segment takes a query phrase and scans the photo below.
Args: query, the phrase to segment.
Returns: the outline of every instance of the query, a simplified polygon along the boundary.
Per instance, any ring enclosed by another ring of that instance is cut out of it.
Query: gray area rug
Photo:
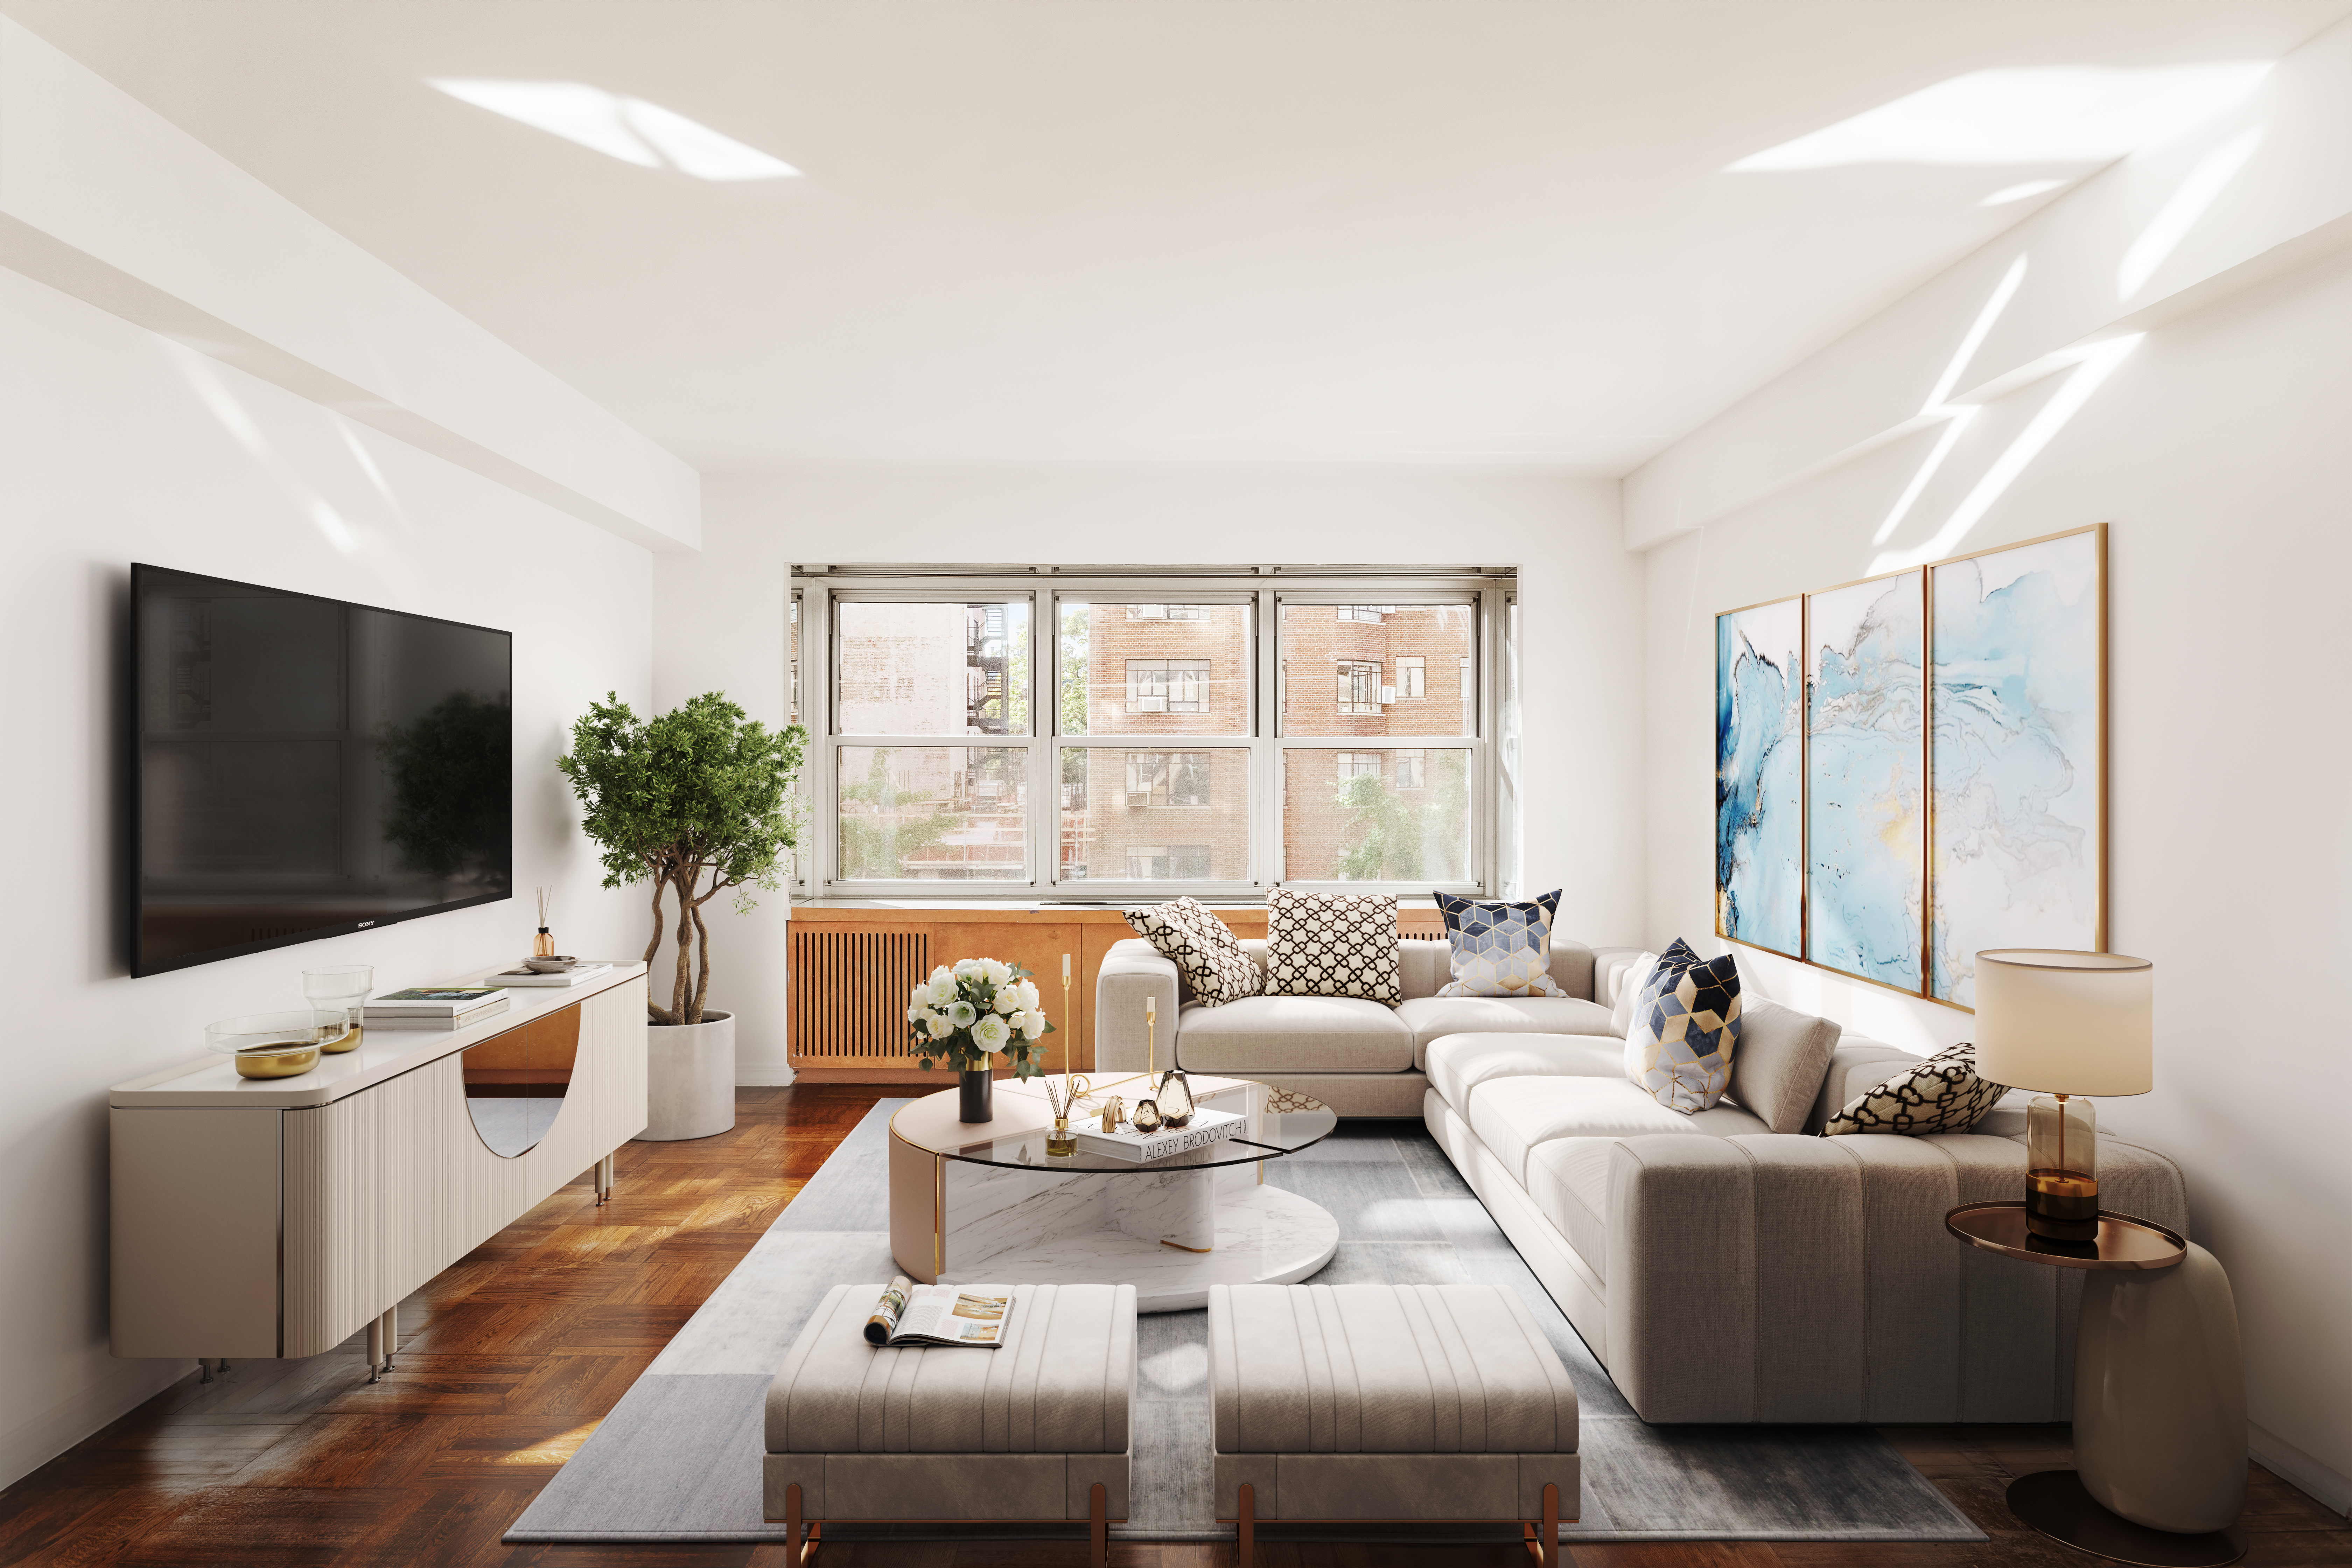
[[[1339,1219],[1340,1248],[1316,1282],[1489,1282],[1518,1293],[1569,1367],[1580,1397],[1582,1512],[1563,1541],[1727,1540],[1979,1542],[1987,1538],[1875,1433],[1864,1426],[1652,1426],[1640,1420],[1441,1151],[1416,1122],[1349,1122],[1319,1146],[1266,1164],[1265,1180],[1312,1199]],[[903,1100],[877,1104],[503,1537],[508,1542],[781,1540],[784,1530],[761,1520],[761,1469],[764,1392],[797,1331],[834,1283],[893,1276],[887,1230],[887,1121]],[[1141,1317],[1129,1519],[1112,1534],[1130,1540],[1231,1540],[1232,1529],[1213,1519],[1205,1310]],[[827,1526],[826,1536],[940,1537],[941,1527]],[[1045,1538],[1085,1531],[1083,1526],[961,1527],[952,1533]],[[1332,1527],[1260,1527],[1265,1537],[1349,1538]],[[1486,1540],[1456,1525],[1411,1539]],[[1410,1538],[1382,1526],[1381,1540]]]

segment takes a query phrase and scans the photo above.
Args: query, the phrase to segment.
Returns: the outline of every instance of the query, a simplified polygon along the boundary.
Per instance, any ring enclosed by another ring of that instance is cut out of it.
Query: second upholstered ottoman
[[[1136,1364],[1136,1290],[1130,1284],[1017,1285],[1008,1338],[1000,1348],[868,1345],[862,1331],[884,1286],[878,1283],[835,1286],[811,1317],[772,1382],[765,1407],[764,1516],[788,1525],[786,1563],[801,1563],[803,1528],[828,1521],[1090,1521],[1095,1568],[1105,1563],[1108,1521],[1127,1519]]]
[[[1578,1405],[1568,1373],[1526,1306],[1511,1292],[1484,1285],[1214,1286],[1208,1301],[1216,1517],[1236,1523],[1241,1568],[1252,1563],[1256,1521],[1519,1521],[1548,1568],[1558,1564],[1558,1524],[1579,1514]]]

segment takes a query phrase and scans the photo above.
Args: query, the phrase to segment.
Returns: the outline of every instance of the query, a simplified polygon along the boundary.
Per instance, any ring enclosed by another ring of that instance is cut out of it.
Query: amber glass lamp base
[[[2078,1096],[2044,1096],[2032,1100],[2028,1110],[2025,1213],[2028,1232],[2048,1240],[2076,1243],[2095,1242],[2098,1237],[2099,1188],[2097,1181],[2095,1121],[2090,1100]]]

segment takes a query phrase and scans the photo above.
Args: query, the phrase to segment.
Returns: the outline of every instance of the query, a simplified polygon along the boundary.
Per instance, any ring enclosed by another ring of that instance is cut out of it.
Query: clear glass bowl
[[[293,1077],[316,1068],[322,1051],[345,1049],[353,1027],[349,1011],[341,1008],[315,1007],[296,1010],[248,1015],[218,1021],[205,1027],[206,1048],[232,1057],[239,1076],[261,1079]]]
[[[315,1007],[346,1010],[352,1026],[340,1042],[320,1047],[331,1055],[357,1048],[363,1039],[362,1016],[365,1000],[373,989],[373,967],[367,964],[302,971],[305,995]]]

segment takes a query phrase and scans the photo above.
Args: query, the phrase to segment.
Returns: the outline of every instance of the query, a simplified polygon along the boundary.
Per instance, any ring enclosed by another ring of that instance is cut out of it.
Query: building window
[[[1131,712],[1184,713],[1202,714],[1209,711],[1211,661],[1206,659],[1174,659],[1145,660],[1125,660],[1128,710]]]
[[[1175,845],[1171,846],[1131,847],[1127,851],[1129,878],[1139,880],[1202,880],[1210,876],[1211,847],[1203,845]]]
[[[1207,752],[1150,753],[1133,752],[1127,753],[1126,784],[1129,805],[1204,806],[1210,804],[1210,758]]]
[[[1501,815],[1518,811],[1481,717],[1516,700],[1510,647],[1485,654],[1480,637],[1511,601],[1505,574],[1262,574],[1238,570],[1040,575],[1027,569],[957,573],[856,566],[795,575],[777,662],[795,678],[794,707],[813,731],[802,785],[816,816],[802,860],[810,896],[979,896],[1044,900],[1186,890],[1244,897],[1273,886],[1364,885],[1496,896],[1495,845],[1510,841]],[[1496,704],[1477,701],[1478,682],[1496,681]]]

